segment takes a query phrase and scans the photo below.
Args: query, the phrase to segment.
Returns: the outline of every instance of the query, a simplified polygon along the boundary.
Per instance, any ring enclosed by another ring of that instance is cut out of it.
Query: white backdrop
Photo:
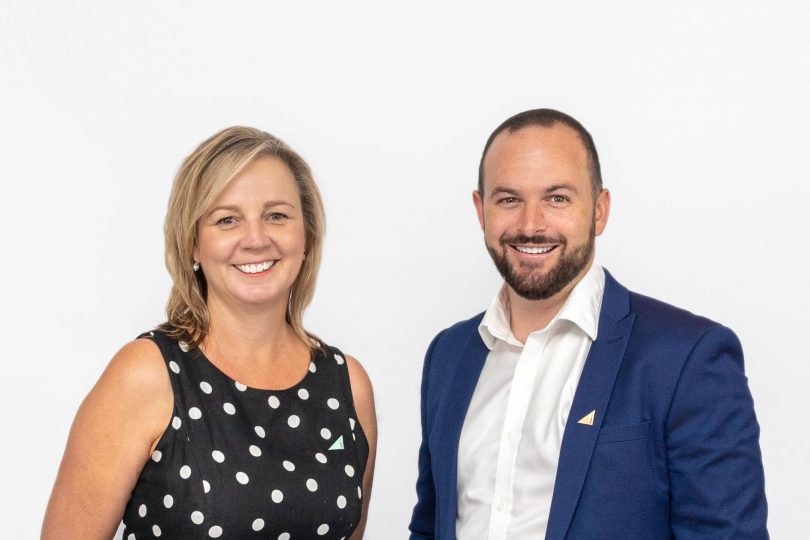
[[[162,260],[162,223],[171,180],[182,158],[199,142],[227,124],[256,125],[285,139],[312,164],[327,203],[328,235],[318,291],[306,318],[309,329],[362,360],[374,382],[379,416],[379,458],[367,538],[403,538],[413,502],[419,432],[418,393],[422,354],[437,330],[484,309],[500,282],[483,245],[471,202],[480,151],[490,131],[510,114],[529,108],[550,106],[573,114],[591,130],[601,155],[606,186],[613,191],[613,208],[607,231],[597,243],[598,260],[628,287],[722,321],[741,336],[762,434],[772,537],[795,538],[808,529],[810,432],[807,428],[810,346],[807,275],[810,181],[810,9],[805,1],[651,2],[491,2],[133,2],[115,8],[108,2],[0,2],[0,174],[2,386],[0,393],[0,537],[35,539],[74,411],[113,354],[126,341],[161,321],[169,284]]]

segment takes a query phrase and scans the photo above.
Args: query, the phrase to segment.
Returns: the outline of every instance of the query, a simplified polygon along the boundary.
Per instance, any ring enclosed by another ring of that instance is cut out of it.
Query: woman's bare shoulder
[[[112,410],[108,412],[126,413],[132,421],[137,421],[147,429],[148,436],[154,436],[154,430],[161,430],[167,416],[171,412],[173,397],[167,366],[156,343],[149,339],[136,339],[124,345],[113,357],[88,397],[88,401],[97,404],[103,403]]]
[[[349,373],[353,397],[355,401],[371,400],[373,403],[373,387],[369,376],[362,364],[354,357],[350,355],[344,355],[346,359]]]

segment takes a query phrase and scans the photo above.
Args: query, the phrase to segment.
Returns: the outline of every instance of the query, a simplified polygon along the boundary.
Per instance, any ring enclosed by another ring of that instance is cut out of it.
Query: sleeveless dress
[[[354,409],[346,360],[340,351],[330,346],[314,352],[305,378],[289,389],[272,391],[250,388],[229,378],[209,361],[199,349],[192,349],[157,330],[141,336],[155,341],[167,365],[174,397],[174,415],[141,473],[123,515],[125,540],[154,538],[179,539],[267,539],[280,540],[349,538],[361,518],[362,484],[369,447]]]

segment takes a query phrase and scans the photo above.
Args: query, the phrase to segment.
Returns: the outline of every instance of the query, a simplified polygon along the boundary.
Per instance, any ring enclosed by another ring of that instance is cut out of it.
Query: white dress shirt
[[[506,284],[493,300],[478,329],[486,346],[490,349],[469,406],[461,434],[458,454],[456,534],[459,540],[535,540],[545,535],[563,435],[571,405],[590,346],[596,338],[605,280],[604,270],[593,263],[550,323],[544,328],[531,333],[523,344],[515,338],[510,328],[510,310]]]

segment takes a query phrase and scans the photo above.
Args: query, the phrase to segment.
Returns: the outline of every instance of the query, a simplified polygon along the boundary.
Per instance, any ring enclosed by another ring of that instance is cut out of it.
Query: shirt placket
[[[513,501],[515,467],[517,455],[534,383],[540,366],[541,357],[546,344],[546,331],[541,331],[531,335],[522,350],[514,371],[499,445],[496,469],[494,496],[492,502],[488,535],[489,540],[505,540],[511,516]]]

